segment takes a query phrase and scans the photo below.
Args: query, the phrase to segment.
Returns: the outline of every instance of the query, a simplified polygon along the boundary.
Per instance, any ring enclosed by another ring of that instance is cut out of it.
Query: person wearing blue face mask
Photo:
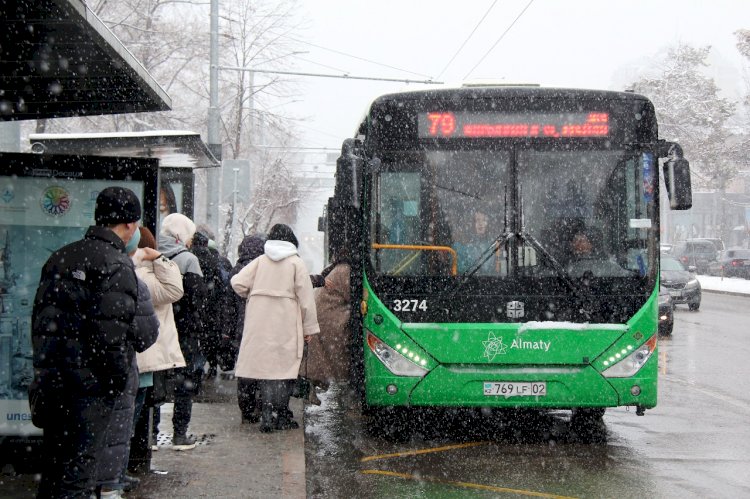
[[[129,256],[133,257],[132,256],[138,248],[139,243],[141,238],[141,230],[136,230],[133,235],[127,243],[123,251]]]
[[[34,424],[44,429],[42,475],[37,497],[89,497],[100,492],[99,485],[107,473],[120,471],[104,456],[115,425],[115,408],[126,394],[134,393],[138,383],[135,353],[145,350],[157,339],[158,330],[133,327],[136,315],[139,292],[133,263],[124,251],[137,231],[141,212],[140,202],[132,190],[121,187],[109,187],[98,193],[94,213],[96,224],[89,227],[84,237],[53,252],[42,269],[32,313],[32,340],[35,377],[29,389],[29,398]]]

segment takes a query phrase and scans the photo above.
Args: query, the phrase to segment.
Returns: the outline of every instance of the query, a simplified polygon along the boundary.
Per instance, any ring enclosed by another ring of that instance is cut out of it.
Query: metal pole
[[[231,216],[230,224],[229,229],[229,236],[224,239],[228,242],[231,241],[235,228],[237,197],[238,190],[237,188],[238,184],[238,180],[239,168],[233,168],[233,183],[232,200],[230,216]]]
[[[237,188],[238,180],[238,176],[240,169],[238,168],[233,168],[233,192],[232,205],[235,206],[236,204],[237,195],[238,191]]]
[[[220,122],[218,92],[219,50],[218,26],[219,16],[219,0],[211,0],[210,25],[210,71],[209,94],[210,100],[208,114],[208,148],[217,160],[221,161],[222,151],[219,129]],[[206,220],[207,225],[218,234],[219,221],[218,217],[219,191],[219,168],[207,170]]]
[[[208,140],[209,146],[216,157],[216,151],[213,150],[217,145],[219,149],[217,159],[220,159],[221,152],[220,149],[219,124],[218,79],[219,64],[218,47],[218,40],[219,0],[211,0],[210,27],[210,89],[209,87],[210,98],[208,120]]]

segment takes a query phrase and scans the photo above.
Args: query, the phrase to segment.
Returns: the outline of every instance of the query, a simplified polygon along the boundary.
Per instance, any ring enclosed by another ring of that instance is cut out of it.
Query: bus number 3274
[[[393,301],[393,311],[414,312],[418,310],[427,311],[427,305],[426,300],[406,299],[397,299]]]

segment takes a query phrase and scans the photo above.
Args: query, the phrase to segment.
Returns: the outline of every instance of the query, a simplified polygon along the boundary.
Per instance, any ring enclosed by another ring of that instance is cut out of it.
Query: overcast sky
[[[410,79],[433,79],[453,83],[471,79],[491,79],[506,82],[537,83],[546,86],[601,88],[619,90],[637,75],[638,70],[679,42],[715,47],[717,64],[714,75],[721,86],[728,87],[727,95],[736,95],[743,91],[742,75],[748,76],[747,66],[737,52],[733,32],[741,28],[750,29],[750,0],[638,0],[634,1],[592,0],[450,0],[413,1],[403,0],[308,0],[301,2],[300,16],[306,29],[293,35],[307,42],[300,47],[307,52],[295,58],[293,71]],[[301,146],[339,148],[342,140],[350,136],[371,100],[378,95],[403,88],[405,84],[318,78],[296,77],[298,97],[283,110],[300,118]],[[381,65],[345,56],[334,51],[377,62]],[[469,39],[471,33],[486,13],[485,19]],[[452,58],[467,39],[467,43],[450,64]]]

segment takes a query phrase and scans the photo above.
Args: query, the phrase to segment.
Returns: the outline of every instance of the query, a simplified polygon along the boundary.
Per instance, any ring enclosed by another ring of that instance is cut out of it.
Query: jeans
[[[187,367],[174,369],[175,382],[174,389],[174,410],[172,422],[173,422],[174,435],[182,435],[186,434],[191,417],[192,409],[192,402],[194,395],[198,393],[202,379],[203,371],[194,370]]]

